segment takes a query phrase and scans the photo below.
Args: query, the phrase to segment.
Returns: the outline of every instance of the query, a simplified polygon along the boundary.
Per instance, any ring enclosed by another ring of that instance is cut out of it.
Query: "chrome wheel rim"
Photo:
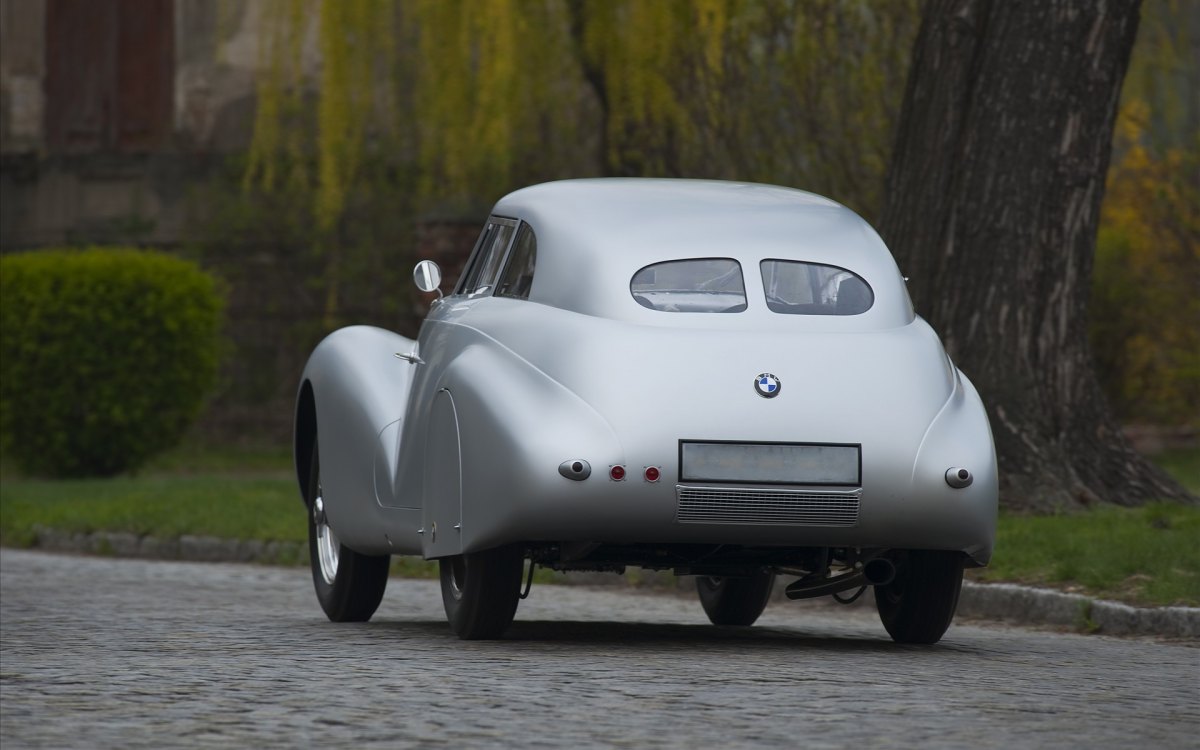
[[[460,555],[449,561],[449,581],[451,594],[456,601],[462,598],[466,572],[464,558]]]
[[[313,503],[313,521],[315,529],[317,545],[317,557],[322,577],[327,584],[333,585],[337,571],[340,544],[327,522],[321,488],[318,484],[317,495]]]

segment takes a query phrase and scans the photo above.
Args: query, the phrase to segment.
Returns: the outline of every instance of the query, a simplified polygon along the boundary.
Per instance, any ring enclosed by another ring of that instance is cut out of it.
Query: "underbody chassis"
[[[768,575],[788,575],[796,578],[785,591],[789,599],[811,598],[835,594],[852,589],[891,583],[895,576],[895,561],[904,552],[881,549],[810,547],[758,547],[737,545],[672,544],[668,545],[620,545],[576,542],[572,543],[528,545],[526,552],[530,561],[529,576],[536,565],[562,572],[590,571],[623,574],[628,566],[651,570],[669,570],[677,576],[750,579]],[[968,557],[962,556],[964,566],[972,565]]]

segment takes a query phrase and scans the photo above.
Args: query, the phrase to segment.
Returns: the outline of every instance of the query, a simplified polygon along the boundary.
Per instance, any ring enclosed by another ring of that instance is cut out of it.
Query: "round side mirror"
[[[418,263],[414,269],[413,276],[416,286],[423,292],[429,292],[438,291],[441,280],[441,273],[440,269],[436,263],[430,260],[423,260]]]

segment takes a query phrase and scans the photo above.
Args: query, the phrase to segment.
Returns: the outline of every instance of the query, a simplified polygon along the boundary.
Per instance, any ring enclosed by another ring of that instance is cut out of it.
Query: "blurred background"
[[[889,198],[884,191],[918,33],[929,2],[905,0],[0,0],[0,482],[0,544],[107,554],[302,563],[308,557],[306,528],[291,467],[290,442],[296,382],[312,346],[336,327],[365,322],[414,336],[428,303],[410,282],[414,262],[430,257],[454,280],[493,202],[509,191],[538,181],[589,176],[658,176],[746,180],[797,187],[833,197],[879,227]],[[1087,310],[1087,338],[1104,396],[1128,439],[1179,484],[1139,467],[1104,409],[1070,404],[1043,425],[1023,421],[1016,441],[1044,458],[1025,486],[1003,494],[996,558],[973,578],[1054,586],[1145,605],[1200,604],[1200,441],[1200,2],[1145,0],[1117,113]],[[432,564],[397,557],[394,571],[434,576]],[[1046,467],[1057,467],[1059,493],[1021,504],[1051,478]],[[1036,305],[1038,292],[1009,286],[1001,301]],[[1093,403],[1091,386],[1065,368],[1058,374]],[[1057,349],[1035,368],[1054,369],[1068,358]],[[1038,124],[1042,111],[1017,113]]]
[[[313,343],[338,325],[369,322],[413,335],[424,309],[408,278],[415,259],[434,258],[452,280],[492,202],[511,189],[549,179],[603,175],[680,176],[750,180],[800,187],[830,196],[876,222],[921,3],[842,0],[676,3],[484,0],[443,2],[266,0],[0,0],[0,252],[95,245],[151,247],[194,260],[221,280],[226,300],[220,375],[189,439],[226,444],[287,444],[296,378]],[[1145,450],[1194,441],[1200,418],[1200,330],[1195,326],[1200,285],[1200,3],[1147,0],[1123,94],[1100,231],[1090,313],[1092,346],[1102,382],[1117,414]]]

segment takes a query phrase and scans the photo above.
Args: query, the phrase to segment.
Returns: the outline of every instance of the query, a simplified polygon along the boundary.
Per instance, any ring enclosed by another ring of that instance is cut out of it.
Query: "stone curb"
[[[1116,602],[1096,599],[1087,596],[1013,584],[964,582],[957,613],[965,617],[1014,623],[1056,626],[1108,635],[1155,635],[1175,638],[1200,639],[1200,608],[1178,607],[1139,608]]]
[[[964,581],[957,612],[957,616],[1022,625],[1047,626],[1106,635],[1135,635],[1200,640],[1200,608],[1186,607],[1141,608],[1075,594],[1012,584],[984,584]],[[39,550],[147,559],[296,565],[307,561],[307,544],[302,542],[239,540],[190,535],[172,539],[117,532],[72,533],[36,526],[34,547]],[[575,584],[681,588],[680,580],[668,573],[647,572],[634,581],[610,574],[577,573],[564,576],[565,582]],[[773,600],[783,600],[783,586],[776,585]],[[870,601],[870,596],[863,596],[853,607]]]
[[[32,548],[46,551],[75,553],[128,558],[214,562],[231,562],[292,565],[308,561],[308,548],[305,542],[241,540],[192,535],[183,535],[177,538],[164,538],[121,532],[66,532],[35,525],[33,529],[36,539]]]

